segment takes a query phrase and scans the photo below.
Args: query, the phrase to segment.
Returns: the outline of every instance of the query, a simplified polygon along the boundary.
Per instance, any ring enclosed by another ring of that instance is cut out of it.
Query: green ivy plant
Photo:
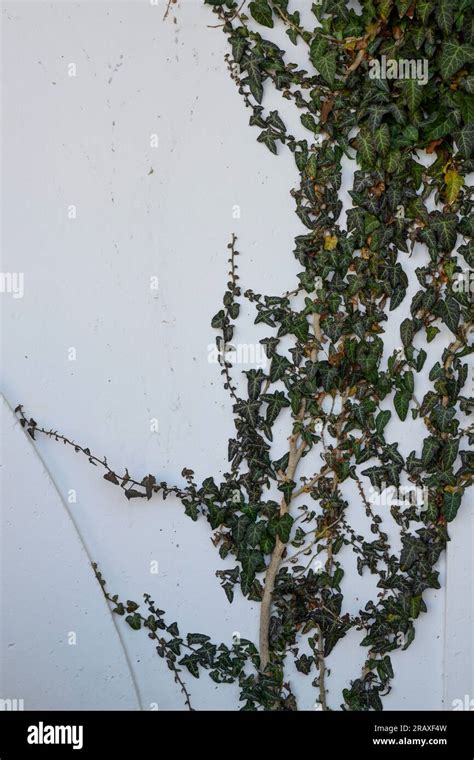
[[[455,518],[474,473],[473,428],[466,422],[474,401],[466,392],[472,311],[471,293],[457,286],[467,267],[474,268],[472,193],[465,178],[473,169],[474,123],[474,23],[470,0],[364,0],[356,10],[345,0],[323,0],[312,5],[313,29],[303,28],[299,11],[289,12],[287,0],[254,0],[245,7],[230,0],[208,0],[231,46],[226,60],[262,144],[275,154],[286,147],[293,154],[301,181],[291,193],[304,231],[296,237],[294,255],[302,270],[289,291],[281,297],[240,289],[235,238],[229,244],[229,277],[222,307],[213,318],[224,384],[231,398],[236,432],[228,444],[229,470],[219,483],[211,476],[198,486],[190,469],[183,470],[184,486],[169,485],[150,474],[140,480],[113,470],[106,461],[56,431],[41,427],[18,406],[20,422],[33,439],[38,432],[72,446],[105,470],[104,478],[124,490],[126,499],[177,496],[191,520],[207,519],[221,558],[232,558],[236,566],[216,572],[229,603],[237,591],[260,604],[260,641],[239,640],[228,646],[198,632],[182,636],[176,622],[170,622],[147,594],[143,605],[111,595],[96,564],[94,570],[112,609],[134,629],[145,629],[182,689],[189,709],[192,701],[182,674],[198,677],[203,668],[219,684],[239,681],[242,709],[296,710],[296,699],[285,674],[290,659],[300,673],[311,677],[321,709],[328,710],[326,658],[350,631],[357,630],[367,654],[360,675],[348,673],[341,706],[345,710],[380,710],[393,678],[390,652],[410,646],[419,614],[427,611],[425,591],[440,588],[436,564],[448,541],[448,524]],[[268,337],[262,338],[270,368],[246,370],[246,389],[234,379],[227,353],[243,303],[256,310],[255,322],[268,325]],[[378,593],[354,616],[344,606],[344,574],[355,571],[375,576]],[[370,501],[367,489],[400,488],[405,482],[427,494],[425,510],[408,503],[379,508]],[[277,110],[265,109],[265,92],[271,87],[294,104],[308,138],[293,137]],[[428,79],[372,77],[373,61],[428,62]],[[404,422],[421,421],[425,433],[406,457],[386,432],[392,415]],[[409,315],[399,323],[401,349],[385,357],[383,336],[389,313],[409,306]],[[274,26],[284,26],[290,43],[307,50],[307,71],[299,67],[268,35]],[[356,162],[346,227],[341,226],[341,167],[344,156]],[[369,519],[371,539],[358,534],[349,521],[346,485],[356,486],[356,506]],[[416,294],[407,302],[408,279],[403,265],[411,255],[418,260]],[[273,426],[282,413],[289,418],[288,441],[273,441]],[[394,551],[389,540],[390,525],[400,533],[401,551]],[[311,461],[312,477],[300,475],[301,460]],[[344,569],[341,557],[353,555],[356,563]],[[422,381],[430,388],[419,398],[416,392]],[[282,349],[282,339],[291,340],[291,350]]]

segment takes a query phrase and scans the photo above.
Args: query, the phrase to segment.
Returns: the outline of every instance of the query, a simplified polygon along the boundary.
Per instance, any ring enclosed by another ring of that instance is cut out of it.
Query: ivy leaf
[[[238,544],[242,544],[247,534],[247,530],[250,524],[250,518],[247,517],[247,515],[241,515],[237,519],[232,529],[232,537]]]
[[[392,311],[396,309],[403,301],[405,297],[406,293],[406,288],[398,287],[393,290],[391,297],[389,310]]]
[[[442,112],[437,120],[431,125],[429,127],[424,135],[425,142],[428,143],[439,139],[449,134],[459,125],[453,110],[448,112]]]
[[[240,400],[238,403],[234,404],[233,409],[234,412],[239,415],[247,421],[251,426],[255,427],[257,422],[260,403],[259,401],[246,401]]]
[[[470,158],[474,148],[474,124],[468,124],[461,129],[455,136],[455,140],[458,148],[459,153],[466,158]]]
[[[423,87],[414,79],[406,79],[402,85],[402,90],[409,110],[412,112],[416,111],[423,99]]]
[[[444,79],[448,79],[463,66],[466,62],[473,59],[473,49],[471,45],[460,44],[456,42],[450,42],[448,41],[443,44],[440,60],[440,67],[441,73]]]
[[[266,421],[267,425],[271,426],[272,425],[282,409],[289,406],[290,404],[283,391],[277,391],[272,394],[265,394],[261,396],[262,401],[267,402]]]
[[[277,148],[273,133],[269,129],[261,132],[257,139],[257,140],[265,145],[273,154],[277,155]]]
[[[388,151],[390,147],[390,131],[388,125],[384,123],[374,132],[374,144],[376,149],[379,154],[385,155]]]
[[[455,415],[455,409],[452,407],[437,406],[439,407],[434,408],[432,414],[433,420],[438,428],[442,432],[447,432]]]
[[[445,35],[449,34],[454,23],[453,2],[452,0],[438,0],[435,15],[438,25]]]
[[[450,252],[454,246],[456,242],[457,233],[456,229],[457,225],[457,217],[453,214],[441,214],[441,212],[434,212],[431,216],[431,221],[430,225],[435,232],[439,244],[444,252]]]
[[[414,390],[414,379],[413,372],[409,371],[407,371],[402,375],[403,386],[408,393],[413,394]]]
[[[414,326],[412,320],[407,318],[400,324],[400,334],[403,345],[406,348],[412,345],[413,340],[414,336]]]
[[[410,616],[414,619],[418,618],[419,614],[422,609],[423,600],[421,594],[416,596],[411,597],[410,602]]]
[[[326,83],[331,87],[333,87],[335,82],[335,77],[337,65],[337,55],[336,51],[331,51],[319,57],[313,57],[312,61],[315,67],[319,72]]]
[[[408,412],[410,399],[411,399],[411,394],[405,391],[396,391],[394,398],[394,405],[400,420],[404,421],[406,418]]]
[[[429,16],[432,11],[434,7],[433,3],[429,0],[417,0],[416,7],[416,14],[420,19],[423,25],[425,25]]]
[[[283,543],[287,543],[289,541],[291,529],[293,523],[293,519],[289,513],[286,513],[280,517],[277,524],[276,531],[280,539]]]
[[[209,641],[210,641],[210,637],[206,635],[199,633],[187,633],[187,642],[189,646],[198,645],[202,645]]]
[[[472,240],[467,244],[459,247],[458,251],[465,259],[468,265],[474,270],[474,240]]]
[[[407,536],[402,539],[403,548],[400,555],[400,568],[404,571],[409,570],[418,559],[422,550],[419,540],[412,536]]]
[[[440,301],[440,315],[442,319],[448,327],[453,333],[457,332],[460,316],[460,305],[452,296],[448,296],[445,301]]]
[[[310,673],[311,669],[314,659],[312,655],[309,656],[303,653],[297,660],[295,660],[296,669],[300,672],[306,675]]]
[[[464,183],[463,177],[455,169],[451,169],[446,172],[445,177],[445,181],[446,189],[445,194],[448,205],[452,205],[456,201],[460,191]]]
[[[252,16],[257,22],[263,26],[273,28],[274,25],[272,15],[272,10],[266,1],[267,0],[255,0],[249,4],[249,9]]]
[[[254,548],[258,546],[261,540],[264,536],[266,531],[266,525],[265,521],[259,521],[250,525],[247,530],[246,539],[249,545]]]
[[[461,502],[461,494],[456,492],[445,492],[443,496],[443,513],[447,521],[447,522],[451,522],[456,516],[460,506]]]
[[[134,630],[140,630],[141,626],[141,618],[139,614],[137,613],[132,614],[134,615],[128,615],[125,619],[129,626]]]
[[[391,417],[391,410],[382,410],[377,416],[375,420],[375,424],[377,433],[381,436],[386,425]]]
[[[270,378],[273,383],[283,378],[288,367],[292,366],[291,365],[287,358],[282,356],[278,354],[274,354],[272,361],[270,372]]]
[[[457,457],[459,448],[459,440],[448,440],[443,447],[441,455],[441,464],[445,470],[450,468],[454,463]]]
[[[199,678],[199,674],[198,659],[195,655],[187,655],[179,661],[179,665],[184,665],[187,669],[195,678]]]
[[[423,441],[423,447],[421,459],[424,466],[427,467],[433,460],[436,454],[440,447],[440,443],[438,439],[434,436],[430,436]]]
[[[358,163],[364,168],[370,168],[375,163],[375,147],[371,135],[367,132],[361,130],[356,140],[357,158]]]
[[[259,104],[262,102],[263,94],[262,78],[259,64],[260,64],[261,59],[256,57],[255,55],[251,55],[245,62],[242,66],[247,72],[247,78],[249,87],[252,94],[255,99]]]
[[[427,342],[430,343],[436,336],[440,331],[438,327],[430,325],[426,329]]]
[[[231,36],[230,40],[232,48],[232,54],[235,62],[238,63],[240,62],[247,47],[247,41],[244,37],[239,34],[236,34]]]
[[[212,319],[211,324],[212,327],[216,329],[221,329],[225,324],[226,316],[224,310],[220,310]]]
[[[294,481],[290,479],[285,480],[278,485],[278,490],[282,492],[284,495],[286,503],[289,504],[291,500],[292,494],[294,490],[296,485]]]
[[[276,129],[285,132],[287,131],[286,127],[284,123],[280,117],[277,110],[269,111],[269,115],[267,119],[267,123],[272,126]]]
[[[372,133],[380,126],[384,117],[388,111],[388,105],[375,104],[371,106],[368,110],[368,126]]]

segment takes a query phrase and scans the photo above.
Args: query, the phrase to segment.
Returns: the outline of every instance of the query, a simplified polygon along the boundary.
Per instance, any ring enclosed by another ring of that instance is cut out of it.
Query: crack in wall
[[[57,494],[72,525],[79,542],[87,557],[92,566],[93,560],[85,539],[77,522],[67,504],[65,499],[58,486],[50,469],[36,447],[31,440],[28,443],[41,464],[48,480]],[[111,617],[112,621],[118,640],[123,652],[125,661],[130,674],[130,677],[140,710],[144,709],[138,685],[126,646],[121,634],[118,624],[108,604],[101,594],[103,600]],[[0,392],[0,397],[9,411],[17,426],[18,422],[14,413],[13,408],[3,392]]]

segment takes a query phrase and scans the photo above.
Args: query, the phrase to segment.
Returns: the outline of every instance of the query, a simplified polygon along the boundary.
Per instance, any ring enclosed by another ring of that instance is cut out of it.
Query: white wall
[[[199,0],[181,1],[163,24],[164,3],[137,2],[11,2],[3,4],[2,271],[24,272],[24,298],[1,294],[4,319],[2,388],[11,407],[21,401],[38,422],[59,429],[133,474],[179,482],[182,466],[193,467],[198,478],[225,473],[227,441],[233,431],[231,405],[222,386],[217,366],[208,362],[208,346],[215,341],[209,318],[219,309],[226,281],[228,240],[233,230],[239,237],[241,283],[257,292],[282,293],[300,270],[292,255],[293,237],[302,231],[287,192],[299,179],[291,155],[273,156],[255,140],[256,132],[223,63],[227,41]],[[35,446],[24,436],[6,403],[3,408],[2,608],[2,662],[0,698],[24,698],[26,708],[133,709],[184,709],[181,693],[145,635],[133,632],[110,614],[88,565],[88,556],[99,562],[111,591],[136,600],[146,590],[185,631],[202,631],[229,643],[234,630],[256,641],[259,606],[238,598],[229,606],[214,574],[223,564],[211,543],[207,523],[191,523],[176,499],[128,502],[85,461],[61,445],[42,439]],[[385,705],[394,709],[450,709],[452,699],[474,693],[472,669],[472,568],[472,518],[466,505],[453,526],[446,585],[446,561],[439,562],[443,590],[427,595],[431,610],[418,621],[416,640],[407,652],[393,655],[398,677]],[[330,663],[329,704],[339,710],[341,689],[358,673],[364,652],[350,636]],[[197,708],[235,709],[237,687],[216,687],[204,674],[198,682],[188,678]],[[311,709],[316,699],[308,678],[291,677],[304,709]],[[355,573],[346,577],[344,590],[357,609],[361,580]],[[253,328],[250,312],[241,321],[243,341],[254,342],[266,333]],[[399,312],[387,338],[397,346]],[[149,574],[152,559],[159,561],[159,576]],[[158,292],[149,289],[152,276],[160,278]],[[152,418],[159,421],[159,433],[149,432]],[[70,631],[77,633],[76,646],[66,643]],[[77,503],[67,503],[71,488],[77,492]],[[152,134],[158,134],[159,148],[149,146]],[[234,205],[241,206],[241,219],[233,219]],[[69,349],[76,349],[76,361],[68,361]],[[67,217],[73,204],[78,217]]]

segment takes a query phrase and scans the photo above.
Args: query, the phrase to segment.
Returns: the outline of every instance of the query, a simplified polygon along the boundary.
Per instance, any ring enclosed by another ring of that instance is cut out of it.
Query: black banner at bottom
[[[224,757],[255,753],[256,746],[281,753],[288,741],[307,756],[308,749],[321,757],[321,750],[340,756],[342,752],[367,754],[373,757],[395,756],[400,753],[409,758],[443,757],[449,755],[457,760],[474,760],[474,716],[472,712],[318,712],[166,712],[81,712],[77,711],[51,712],[20,711],[16,712],[0,712],[0,760],[15,760],[25,754],[29,757],[93,757],[117,755],[137,758],[142,753],[157,755],[193,750],[214,750]]]

